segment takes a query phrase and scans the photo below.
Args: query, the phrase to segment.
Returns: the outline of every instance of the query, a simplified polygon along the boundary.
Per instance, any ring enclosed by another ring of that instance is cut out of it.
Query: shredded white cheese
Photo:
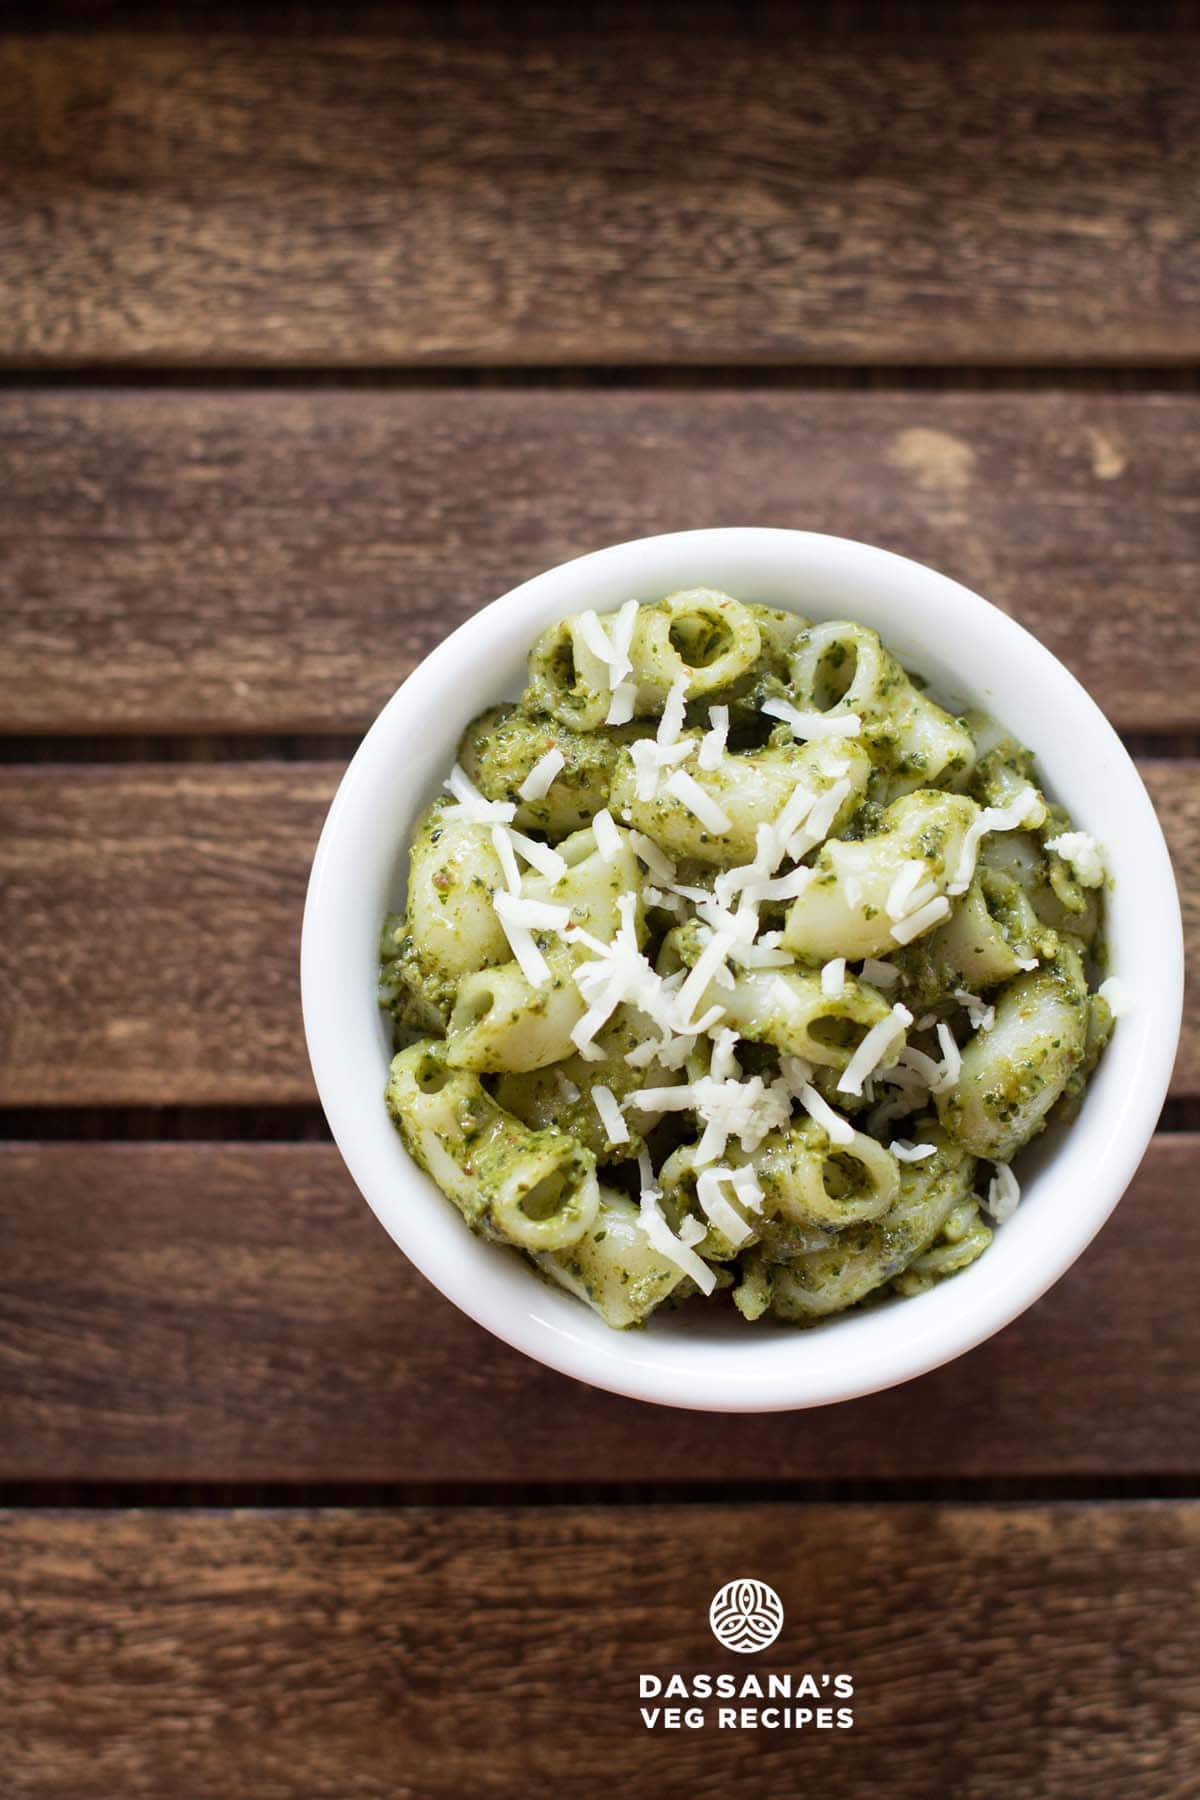
[[[519,894],[521,889],[521,878],[509,829],[501,825],[494,825],[491,830],[491,839],[498,859],[500,863],[506,887],[511,894]]]
[[[592,826],[598,852],[604,862],[610,864],[615,861],[620,854],[621,844],[620,834],[609,810],[605,808],[595,814],[592,821]]]
[[[995,1006],[987,1003],[980,997],[965,990],[955,989],[952,996],[965,1010],[972,1029],[986,1031],[991,1029],[995,1021]]]
[[[694,1281],[704,1294],[709,1295],[715,1287],[716,1278],[712,1269],[679,1237],[672,1233],[659,1207],[657,1193],[646,1188],[641,1194],[639,1222],[652,1247]],[[701,1227],[700,1236],[705,1235]]]
[[[711,771],[719,767],[726,748],[730,724],[729,707],[724,705],[710,706],[709,713],[710,729],[701,740],[697,761],[700,768]]]
[[[676,872],[675,865],[671,860],[651,838],[638,831],[630,831],[629,838],[632,847],[651,875],[665,886],[669,887],[674,883]]]
[[[702,1210],[716,1229],[734,1246],[744,1243],[753,1235],[752,1230],[728,1199],[721,1192],[721,1184],[733,1182],[733,1171],[726,1168],[711,1167],[702,1171],[697,1178],[697,1196]]]
[[[1094,888],[1102,886],[1106,878],[1106,871],[1100,846],[1090,834],[1076,831],[1059,834],[1054,838],[1046,840],[1045,847],[1061,857],[1072,869],[1080,886]]]
[[[728,833],[732,828],[732,820],[719,804],[686,770],[678,769],[666,780],[666,791],[676,797],[697,819],[706,829],[716,834]]]
[[[943,894],[929,900],[912,913],[892,924],[891,935],[897,944],[905,945],[948,916],[951,910],[950,902]]]
[[[821,971],[821,989],[824,996],[830,998],[838,998],[843,994],[845,986],[846,968],[846,957],[837,957],[826,962]]]
[[[557,776],[565,766],[566,759],[558,747],[551,747],[528,773],[518,790],[521,799],[532,802],[544,799]]]
[[[609,1086],[600,1084],[592,1087],[591,1096],[608,1142],[614,1146],[630,1142],[630,1133],[623,1115]]]
[[[478,824],[510,824],[517,810],[514,802],[487,801],[457,762],[444,785],[454,798],[456,804],[446,807],[442,815],[443,819]]]
[[[852,1143],[855,1134],[853,1126],[831,1108],[811,1083],[806,1083],[801,1086],[797,1097],[808,1116],[826,1132],[831,1142],[843,1146]]]
[[[795,738],[809,740],[821,738],[848,738],[860,736],[863,721],[859,715],[851,713],[830,716],[819,712],[803,711],[780,699],[768,699],[762,703],[761,711],[788,724]]]
[[[885,910],[889,918],[896,921],[902,919],[916,908],[911,898],[925,877],[926,865],[921,859],[909,859],[902,862],[892,882],[885,903]]]
[[[1127,984],[1117,977],[1109,977],[1100,986],[1098,990],[1099,996],[1105,1000],[1114,1020],[1127,1014],[1133,1009],[1133,996]]]
[[[914,1163],[925,1159],[936,1154],[936,1146],[928,1143],[917,1144],[901,1139],[893,1139],[890,1145],[891,1153],[900,1161],[906,1163]]]
[[[986,1204],[988,1212],[997,1224],[1005,1223],[1014,1214],[1020,1199],[1020,1189],[1018,1181],[1009,1165],[996,1164],[996,1173],[990,1182]]]
[[[829,835],[838,811],[852,790],[850,780],[842,779],[837,781],[814,802],[802,828],[792,835],[787,844],[787,853],[795,862],[823,842]]]
[[[636,702],[637,690],[635,683],[623,681],[613,687],[609,708],[604,723],[615,726],[626,724],[633,719]]]
[[[890,989],[900,978],[900,971],[892,963],[868,957],[863,963],[861,973],[864,980],[879,988]]]
[[[867,1032],[838,1081],[837,1091],[857,1096],[862,1094],[863,1082],[881,1066],[897,1040],[913,1022],[913,1014],[905,1007],[897,1002],[886,1019],[880,1021]]]
[[[984,835],[994,832],[1014,830],[1026,825],[1037,826],[1045,820],[1046,804],[1033,787],[1028,785],[1006,806],[984,808],[968,827],[964,836],[958,863],[947,890],[952,896],[965,892],[974,874],[979,844]]]
[[[512,845],[520,856],[552,882],[558,882],[566,872],[567,866],[565,859],[554,849],[509,827],[507,834]]]
[[[936,1093],[948,1092],[957,1082],[961,1068],[961,1053],[950,1027],[945,1022],[939,1022],[935,1030],[943,1055],[943,1059],[937,1081],[932,1085],[932,1091]]]

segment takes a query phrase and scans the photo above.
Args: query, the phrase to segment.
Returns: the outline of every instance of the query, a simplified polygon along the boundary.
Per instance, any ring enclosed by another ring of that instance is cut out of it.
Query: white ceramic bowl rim
[[[1073,676],[1020,625],[957,582],[885,550],[806,531],[735,527],[669,534],[602,549],[539,575],[473,615],[425,659],[384,707],[350,764],[327,817],[315,857],[303,921],[302,988],[305,1028],[317,1087],[335,1139],[356,1183],[391,1236],[435,1287],[489,1331],[544,1364],[597,1386],[651,1401],[713,1411],[778,1411],[852,1398],[927,1372],[986,1339],[1035,1301],[1077,1258],[1126,1190],[1154,1130],[1172,1070],[1182,1002],[1182,939],[1177,894],[1160,826],[1136,769],[1105,717]],[[1135,998],[1097,1070],[1076,1123],[1027,1152],[1026,1200],[979,1261],[925,1295],[843,1316],[811,1331],[708,1315],[696,1306],[656,1317],[646,1331],[614,1333],[577,1300],[541,1282],[515,1254],[470,1236],[453,1208],[406,1156],[381,1101],[389,1050],[374,996],[379,925],[402,887],[403,853],[414,818],[445,779],[461,729],[481,708],[516,693],[527,648],[548,621],[591,605],[606,611],[632,595],[648,599],[695,584],[825,617],[850,616],[876,627],[905,664],[926,675],[942,698],[981,705],[1036,752],[1049,789],[1105,846],[1113,876],[1106,927],[1112,967]]]

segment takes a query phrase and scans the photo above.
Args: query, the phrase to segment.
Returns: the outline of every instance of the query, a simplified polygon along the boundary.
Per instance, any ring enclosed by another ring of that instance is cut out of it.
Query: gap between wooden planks
[[[310,858],[341,769],[329,764],[256,762],[236,764],[1,767],[0,772],[0,990],[0,1106],[263,1104],[307,1102],[314,1098],[297,1005],[299,927]],[[1185,902],[1189,948],[1200,951],[1200,764],[1185,760],[1141,764],[1170,841]],[[1194,991],[1189,998],[1173,1093],[1194,1095],[1200,1087],[1200,1025]]]
[[[384,1512],[19,1514],[0,1517],[0,1623],[10,1660],[0,1705],[8,1778],[23,1800],[189,1797],[199,1800],[442,1800],[552,1794],[583,1800],[611,1791],[639,1800],[723,1800],[728,1794],[817,1792],[836,1800],[882,1791],[898,1800],[1032,1794],[1043,1800],[1190,1794],[1200,1749],[1194,1668],[1200,1651],[1200,1506],[1117,1504],[1044,1508],[722,1506]],[[850,1674],[855,1725],[847,1731],[731,1730],[689,1730],[646,1732],[640,1716],[639,1675],[749,1672]],[[708,1602],[721,1584],[746,1573],[772,1582],[786,1610],[779,1642],[754,1659],[719,1649],[707,1628]]]
[[[571,1383],[489,1337],[431,1288],[382,1233],[330,1145],[105,1143],[0,1145],[4,1282],[0,1286],[0,1483],[393,1483],[409,1488],[607,1483],[785,1482],[1177,1477],[1200,1472],[1200,1323],[1192,1297],[1200,1243],[1197,1136],[1157,1137],[1133,1186],[1095,1244],[1040,1304],[965,1359],[885,1394],[800,1414],[725,1416],[651,1407]]]
[[[590,548],[664,530],[737,522],[806,527],[878,543],[946,571],[1008,610],[1066,662],[1121,729],[1161,732],[1200,728],[1200,562],[1194,470],[1200,459],[1200,396],[1086,393],[495,391],[155,391],[0,390],[0,616],[0,716],[8,733],[345,732],[364,728],[409,670],[462,619],[521,580]]]
[[[291,31],[11,33],[0,43],[0,80],[9,99],[1,148],[6,291],[0,358],[11,365],[683,362],[905,362],[1194,361],[1200,348],[1196,239],[1200,109],[1195,37],[978,32],[951,40],[912,33],[843,44],[819,39],[800,20],[792,35],[644,27],[633,32],[434,32],[306,37]]]

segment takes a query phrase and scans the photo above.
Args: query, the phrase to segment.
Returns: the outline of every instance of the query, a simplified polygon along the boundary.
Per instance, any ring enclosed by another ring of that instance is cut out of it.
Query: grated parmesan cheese
[[[952,996],[965,1010],[972,1029],[987,1031],[991,1029],[995,1021],[995,1006],[984,1002],[981,997],[967,991],[955,989]]]
[[[926,1143],[916,1144],[900,1139],[893,1139],[890,1145],[891,1153],[902,1163],[915,1163],[937,1154],[935,1145]]]
[[[760,711],[788,724],[795,738],[810,740],[821,738],[847,738],[859,736],[863,727],[860,715],[848,713],[833,716],[819,712],[803,711],[780,699],[768,699],[762,703]]]
[[[715,799],[683,769],[678,769],[666,780],[666,791],[676,797],[706,829],[716,834],[724,834],[732,829],[732,820]]]
[[[892,924],[891,935],[897,944],[905,945],[948,916],[951,910],[950,902],[943,894],[930,899],[917,910]]]
[[[892,963],[872,958],[868,958],[863,961],[861,975],[864,980],[879,988],[890,989],[900,978],[900,971]]]
[[[1021,1196],[1019,1184],[1010,1166],[1006,1164],[995,1164],[996,1173],[989,1185],[986,1207],[995,1222],[1000,1225],[1011,1218],[1017,1207]]]
[[[487,801],[457,762],[443,786],[452,794],[456,804],[447,807],[442,815],[444,819],[477,824],[509,824],[515,816],[516,807],[514,802]]]
[[[606,1085],[599,1084],[592,1087],[591,1096],[608,1142],[614,1146],[630,1142],[630,1133],[624,1117],[610,1088]]]
[[[1027,785],[1006,807],[985,807],[967,828],[954,875],[947,888],[948,894],[957,895],[966,891],[974,874],[979,844],[984,835],[994,832],[1014,830],[1026,825],[1036,826],[1045,821],[1046,805],[1032,785]]]
[[[721,1183],[733,1181],[733,1170],[711,1167],[702,1171],[697,1178],[697,1195],[701,1208],[714,1227],[735,1247],[747,1241],[754,1233],[729,1200],[721,1192]]]
[[[610,705],[604,722],[609,725],[622,725],[631,721],[634,715],[637,695],[636,685],[630,682],[619,682],[612,690]]]
[[[898,921],[917,908],[912,897],[925,876],[926,866],[921,859],[909,859],[902,862],[899,869],[890,886],[885,903],[885,911],[890,919]]]
[[[1109,977],[1099,987],[1098,994],[1107,1004],[1114,1020],[1132,1011],[1133,1005],[1132,994],[1126,983],[1116,977]]]
[[[558,882],[566,872],[567,865],[565,859],[554,849],[509,827],[507,833],[510,842],[517,852],[534,868],[552,882]]]
[[[697,760],[701,768],[711,771],[719,767],[726,748],[730,724],[729,706],[724,705],[710,706],[709,713],[710,730],[702,738]]]
[[[803,1083],[797,1096],[801,1105],[810,1118],[826,1132],[831,1142],[843,1146],[852,1143],[855,1134],[853,1126],[831,1108],[811,1083]]]
[[[694,1281],[704,1294],[711,1294],[715,1286],[716,1278],[712,1270],[683,1239],[672,1233],[659,1207],[657,1192],[651,1189],[643,1189],[640,1202],[640,1224],[652,1247]],[[700,1237],[705,1234],[700,1227]]]
[[[651,838],[638,831],[630,831],[629,838],[632,848],[654,878],[669,888],[675,881],[676,871],[674,863]]]
[[[880,1021],[867,1032],[838,1081],[837,1086],[839,1092],[861,1096],[864,1081],[880,1067],[898,1037],[902,1036],[913,1021],[912,1013],[901,1004],[896,1003],[887,1018]]]
[[[934,1093],[948,1092],[957,1082],[961,1068],[961,1053],[949,1025],[940,1021],[936,1027],[936,1033],[943,1055],[943,1060],[938,1078],[931,1088]]]
[[[1094,888],[1102,886],[1106,878],[1106,871],[1100,846],[1089,833],[1075,831],[1063,833],[1045,842],[1045,848],[1060,856],[1072,869],[1080,886]]]
[[[532,768],[518,789],[519,797],[528,802],[538,801],[545,797],[557,776],[565,766],[566,758],[557,747],[552,747]]]
[[[511,832],[502,825],[494,825],[491,830],[491,839],[498,859],[500,863],[506,887],[511,894],[520,894],[521,879],[513,846]]]
[[[592,821],[592,826],[598,852],[604,862],[610,864],[616,860],[621,850],[621,838],[617,827],[609,810],[605,808],[595,814]]]
[[[845,986],[846,968],[846,957],[836,957],[825,963],[821,972],[821,989],[824,996],[830,998],[838,998],[843,994]]]

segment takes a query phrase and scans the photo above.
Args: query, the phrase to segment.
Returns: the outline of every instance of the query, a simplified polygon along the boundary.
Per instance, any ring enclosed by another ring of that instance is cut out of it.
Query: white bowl
[[[441,1292],[492,1333],[539,1361],[593,1385],[654,1402],[715,1411],[787,1410],[851,1398],[918,1376],[978,1344],[1032,1304],[1078,1257],[1126,1189],[1149,1142],[1168,1086],[1180,1026],[1183,952],[1179,906],[1165,843],[1145,787],[1112,728],[1076,679],[1023,628],[964,587],[907,559],[856,542],[799,531],[734,527],[679,533],[620,544],[552,569],[487,606],[448,637],[411,675],[379,715],[350,764],[328,814],[314,861],[302,933],[302,986],[305,1029],[318,1090],[336,1142],[360,1190],[397,1244]],[[1105,846],[1113,878],[1107,920],[1111,965],[1133,996],[1069,1129],[1045,1134],[1022,1159],[1023,1203],[978,1262],[927,1292],[804,1330],[764,1321],[746,1325],[730,1308],[697,1304],[654,1318],[645,1331],[614,1332],[579,1301],[544,1284],[516,1253],[478,1239],[402,1148],[382,1102],[390,1046],[375,999],[380,921],[401,896],[411,827],[447,775],[463,727],[484,707],[519,693],[527,649],[547,622],[588,607],[608,610],[632,596],[648,600],[697,584],[816,617],[849,617],[876,628],[905,664],[929,678],[940,698],[983,707],[1036,753],[1047,788]],[[433,1314],[439,1303],[430,1293],[418,1299]]]

